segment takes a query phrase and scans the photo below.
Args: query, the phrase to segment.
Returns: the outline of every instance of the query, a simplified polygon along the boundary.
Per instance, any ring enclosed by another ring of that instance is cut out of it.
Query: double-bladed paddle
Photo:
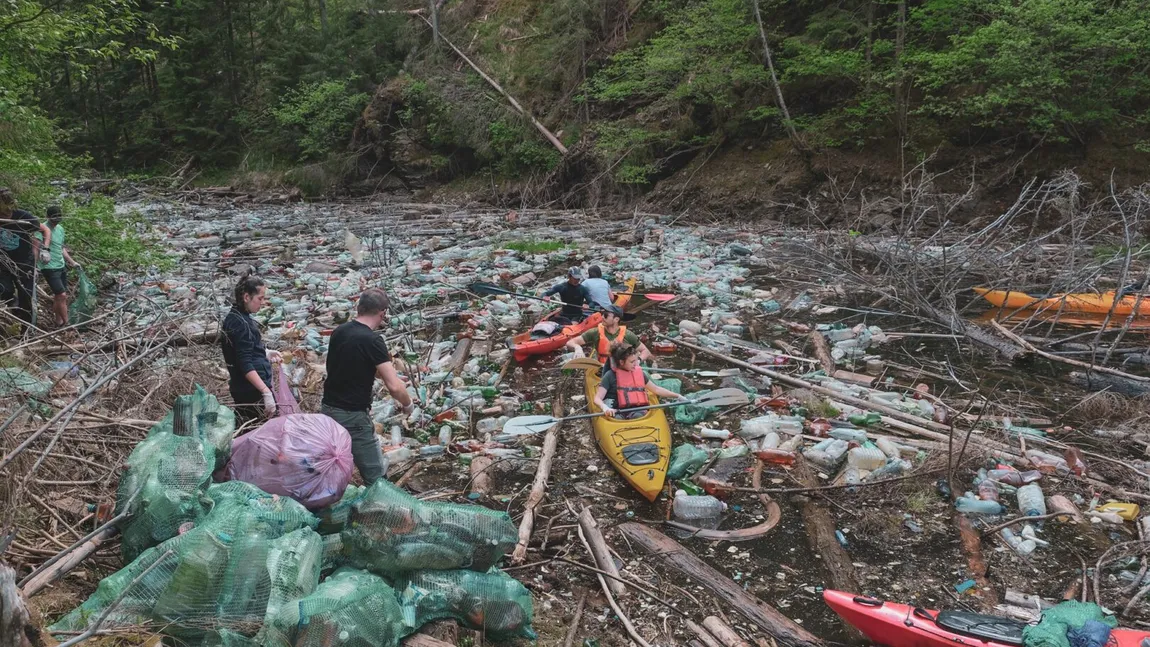
[[[731,377],[740,375],[740,370],[736,368],[724,369],[717,371],[694,369],[689,370],[683,369],[670,369],[659,367],[642,366],[647,371],[653,373],[664,373],[679,374],[703,377]],[[585,357],[573,359],[562,365],[560,369],[574,369],[591,370],[600,368],[601,364],[595,359]]]
[[[724,388],[708,392],[693,399],[689,398],[650,406],[626,409],[627,413],[689,405],[712,407],[727,407],[747,404],[750,400],[745,392],[736,388]],[[545,415],[522,416],[510,419],[504,425],[502,434],[524,435],[538,433],[562,422],[593,418],[603,416],[604,412],[599,412],[558,418]]]

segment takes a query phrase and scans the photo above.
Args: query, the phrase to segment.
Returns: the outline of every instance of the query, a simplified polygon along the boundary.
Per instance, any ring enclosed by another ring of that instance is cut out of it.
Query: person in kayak
[[[617,342],[611,346],[610,352],[613,368],[605,371],[596,392],[593,402],[609,418],[631,419],[640,417],[645,413],[640,411],[628,412],[628,410],[651,405],[648,390],[661,398],[670,400],[681,399],[685,396],[677,394],[650,381],[639,363],[639,347],[625,342]]]
[[[628,344],[637,348],[640,359],[644,361],[651,360],[653,356],[644,344],[640,341],[635,333],[627,330],[621,323],[623,312],[621,308],[613,304],[603,308],[603,321],[599,326],[569,340],[566,346],[572,350],[576,357],[585,357],[584,345],[594,348],[596,357],[602,365],[607,366],[610,359],[610,346],[615,343],[621,343]]]
[[[587,292],[582,286],[583,276],[580,267],[571,267],[568,271],[566,281],[555,285],[541,294],[542,297],[549,297],[557,294],[565,305],[556,319],[565,325],[581,321],[586,317],[583,308],[584,304],[590,303]]]
[[[588,268],[588,278],[582,282],[582,286],[585,291],[590,302],[599,307],[604,309],[613,305],[614,297],[615,296],[608,282],[602,278],[602,269],[597,265],[593,265]]]
[[[267,299],[265,283],[257,277],[248,275],[240,279],[234,289],[234,303],[222,323],[220,340],[222,353],[229,375],[229,390],[233,399],[237,426],[260,419],[261,415],[270,418],[275,414],[277,406],[271,387],[272,381],[272,363],[282,362],[280,352],[266,349],[258,326],[251,315],[262,309]]]

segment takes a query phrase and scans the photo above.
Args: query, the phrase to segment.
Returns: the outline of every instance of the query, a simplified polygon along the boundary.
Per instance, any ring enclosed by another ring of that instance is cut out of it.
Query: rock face
[[[400,76],[378,87],[355,125],[349,150],[358,152],[354,180],[365,181],[376,189],[401,188],[412,189],[421,188],[434,180],[447,180],[460,171],[473,156],[471,151],[454,147],[450,150],[440,150],[424,138],[429,131],[425,123],[431,116],[426,108],[407,91],[412,82],[409,77]]]

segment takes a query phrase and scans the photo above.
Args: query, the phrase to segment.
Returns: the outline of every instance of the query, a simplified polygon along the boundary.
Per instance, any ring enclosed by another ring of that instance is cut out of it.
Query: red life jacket
[[[606,365],[607,361],[610,357],[610,344],[624,340],[626,332],[626,326],[620,326],[616,336],[614,339],[609,338],[607,333],[603,324],[599,324],[598,329],[599,339],[598,337],[597,358],[601,365]]]
[[[637,365],[632,371],[623,371],[617,368],[614,370],[617,386],[616,401],[618,409],[627,409],[648,406],[650,403],[646,387],[646,379],[641,367]]]

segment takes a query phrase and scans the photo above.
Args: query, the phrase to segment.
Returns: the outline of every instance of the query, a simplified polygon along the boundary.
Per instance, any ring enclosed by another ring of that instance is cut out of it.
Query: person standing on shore
[[[17,208],[15,196],[8,188],[0,188],[0,303],[14,308],[15,317],[26,326],[33,322],[35,266],[36,260],[48,262],[52,234],[49,228],[29,212]],[[41,233],[44,247],[33,235],[38,229]]]
[[[224,358],[229,374],[229,388],[234,404],[237,428],[246,423],[265,417],[271,418],[276,413],[276,404],[272,390],[272,364],[282,362],[280,352],[267,350],[258,327],[250,315],[261,310],[266,301],[266,287],[262,280],[253,276],[245,276],[239,280],[234,291],[234,302],[221,327],[221,345]]]
[[[80,266],[71,256],[65,245],[65,231],[62,221],[62,210],[57,204],[47,208],[48,225],[51,231],[48,262],[41,262],[39,268],[53,295],[53,310],[56,327],[68,326],[67,266],[76,267]]]
[[[326,362],[327,376],[325,380],[321,411],[347,429],[351,437],[353,460],[366,486],[386,476],[385,461],[370,413],[373,400],[374,383],[377,376],[407,416],[413,412],[414,404],[397,372],[386,344],[377,331],[386,319],[390,301],[382,289],[372,288],[362,293],[358,301],[356,317],[336,328],[331,336]]]

